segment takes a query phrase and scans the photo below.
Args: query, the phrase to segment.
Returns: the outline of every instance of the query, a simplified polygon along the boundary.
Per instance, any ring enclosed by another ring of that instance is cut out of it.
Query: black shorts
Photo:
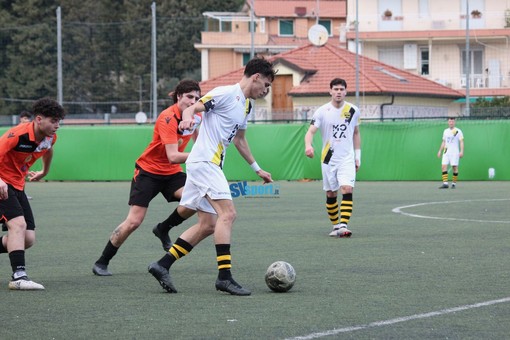
[[[0,200],[0,222],[6,222],[12,219],[23,215],[27,224],[27,230],[35,230],[35,223],[33,213],[27,197],[24,191],[17,190],[10,185],[8,185],[8,198],[5,200]]]
[[[138,166],[136,166],[138,174],[132,179],[130,192],[129,205],[135,205],[143,207],[148,207],[150,202],[158,193],[162,193],[167,202],[177,201],[181,200],[175,196],[175,192],[184,186],[186,179],[186,175],[183,171],[172,175],[157,175],[145,171]]]

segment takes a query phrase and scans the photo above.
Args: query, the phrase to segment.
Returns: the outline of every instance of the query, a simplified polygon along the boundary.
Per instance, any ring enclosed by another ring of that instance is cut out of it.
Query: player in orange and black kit
[[[186,177],[180,164],[186,161],[188,153],[184,151],[190,139],[196,136],[197,130],[181,132],[178,127],[181,120],[182,111],[196,102],[200,97],[200,88],[198,82],[191,80],[182,80],[176,87],[172,95],[174,104],[161,112],[155,124],[153,138],[151,142],[136,162],[134,176],[132,180],[129,203],[130,207],[127,218],[114,230],[100,257],[95,263],[92,270],[95,275],[102,276],[108,276],[112,275],[107,267],[110,261],[116,254],[118,250],[132,232],[140,226],[144,219],[150,202],[158,193],[162,193],[168,202],[180,200]],[[178,225],[193,215],[194,211],[184,207],[178,206],[168,218],[154,227],[153,232],[162,242],[163,248],[167,251],[173,245],[167,233],[171,228]],[[201,116],[199,115],[196,122],[197,127],[201,121]]]
[[[25,269],[25,249],[29,248],[35,243],[35,220],[28,199],[24,191],[26,175],[30,181],[37,181],[43,178],[49,171],[53,154],[53,146],[57,139],[56,132],[59,128],[60,120],[64,118],[65,112],[62,106],[57,102],[48,98],[42,98],[35,102],[33,106],[34,122],[21,124],[8,130],[0,139],[0,221],[5,221],[8,228],[8,234],[0,238],[0,253],[8,253],[13,273],[12,279],[9,283],[9,289],[18,290],[43,290],[44,286],[29,279]],[[34,162],[42,157],[43,170],[37,171],[28,171]]]

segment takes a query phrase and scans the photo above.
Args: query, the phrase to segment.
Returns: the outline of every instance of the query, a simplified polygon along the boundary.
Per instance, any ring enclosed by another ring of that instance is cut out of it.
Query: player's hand
[[[260,170],[256,172],[258,176],[262,178],[264,182],[264,184],[273,182],[271,175],[271,174],[261,169],[262,170]]]
[[[312,158],[314,157],[314,148],[312,147],[306,147],[305,149],[305,153],[307,157]]]
[[[29,182],[38,181],[44,177],[46,175],[42,172],[44,171],[29,171],[28,176]]]
[[[8,198],[8,188],[7,184],[0,179],[0,200],[4,200]]]
[[[439,151],[437,155],[438,158],[441,158],[441,151]]]
[[[192,130],[193,127],[195,123],[194,119],[190,119],[192,120],[182,120],[179,124],[179,130],[183,131],[186,130]]]
[[[360,162],[359,160],[355,160],[355,165],[356,171],[357,173],[360,167]]]

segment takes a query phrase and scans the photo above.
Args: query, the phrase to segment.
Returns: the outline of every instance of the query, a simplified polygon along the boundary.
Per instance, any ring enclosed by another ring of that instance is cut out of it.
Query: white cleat
[[[23,277],[16,280],[14,280],[10,281],[8,285],[9,289],[14,290],[45,290],[44,286],[28,279],[28,277]]]
[[[334,228],[329,234],[330,237],[347,238],[351,237],[352,233],[350,230],[345,227],[340,227],[342,228]]]

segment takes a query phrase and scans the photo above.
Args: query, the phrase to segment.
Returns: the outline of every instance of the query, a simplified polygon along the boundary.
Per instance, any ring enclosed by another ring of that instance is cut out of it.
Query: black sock
[[[158,228],[162,231],[168,233],[169,230],[173,227],[177,226],[182,223],[186,219],[182,217],[181,217],[177,211],[177,207],[168,218],[164,221],[160,223],[159,222]]]
[[[194,247],[184,240],[179,237],[174,244],[173,244],[168,253],[163,256],[157,263],[165,268],[169,269],[175,261],[187,255]]]
[[[1,237],[0,238],[0,254],[2,253],[6,253],[8,252],[6,248],[3,246],[2,241],[3,236]]]
[[[17,271],[25,271],[25,251],[23,250],[15,250],[9,253],[9,257],[13,273]]]
[[[218,274],[218,279],[223,280],[227,280],[232,278],[231,269],[231,261],[230,244],[216,244],[217,261],[219,273]]]
[[[114,246],[111,242],[110,240],[109,240],[103,251],[102,255],[101,256],[96,262],[96,264],[99,264],[108,265],[110,260],[115,256],[119,248]]]

